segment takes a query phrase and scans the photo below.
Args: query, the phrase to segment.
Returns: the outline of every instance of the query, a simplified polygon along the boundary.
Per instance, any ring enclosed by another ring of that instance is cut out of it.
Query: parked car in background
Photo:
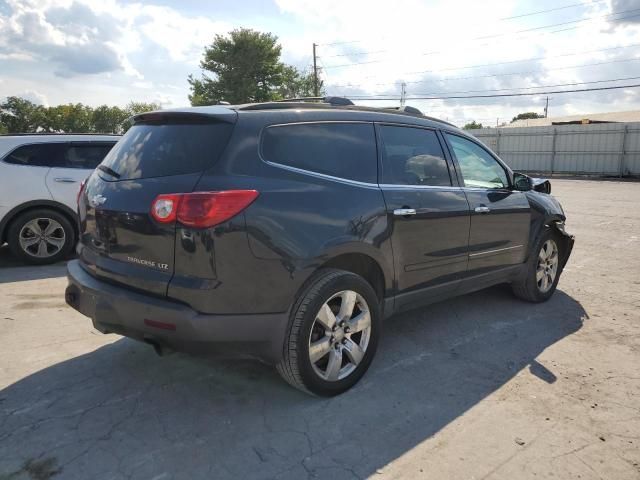
[[[120,138],[114,135],[93,135],[29,134],[25,135],[0,135],[0,244],[8,243],[12,254],[28,263],[35,264],[53,263],[65,257],[73,248],[77,239],[77,195],[82,181],[86,179]]]
[[[375,354],[384,317],[499,283],[510,283],[517,297],[533,302],[543,302],[552,296],[575,240],[564,229],[565,214],[547,184],[514,172],[475,138],[450,124],[423,115],[415,109],[394,110],[357,107],[347,100],[332,98],[325,103],[282,102],[234,106],[212,106],[144,113],[134,117],[135,123],[87,181],[79,196],[80,236],[77,259],[68,263],[67,303],[91,319],[100,332],[121,334],[153,345],[158,352],[175,349],[197,352],[217,348],[250,353],[276,365],[284,379],[299,389],[319,395],[337,395],[354,385],[363,376]]]

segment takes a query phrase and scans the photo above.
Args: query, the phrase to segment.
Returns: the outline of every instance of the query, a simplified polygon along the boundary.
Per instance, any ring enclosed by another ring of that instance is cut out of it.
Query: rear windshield
[[[105,158],[99,167],[102,172],[107,172],[115,180],[123,180],[169,176],[200,172],[211,166],[220,156],[229,139],[233,125],[225,123],[192,124],[139,124],[132,126]]]

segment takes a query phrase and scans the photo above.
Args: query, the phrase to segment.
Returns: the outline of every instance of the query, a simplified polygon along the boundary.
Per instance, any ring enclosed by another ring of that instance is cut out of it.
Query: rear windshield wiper
[[[120,177],[120,174],[119,174],[112,169],[106,166],[101,164],[97,168],[102,171],[117,179],[121,178]]]

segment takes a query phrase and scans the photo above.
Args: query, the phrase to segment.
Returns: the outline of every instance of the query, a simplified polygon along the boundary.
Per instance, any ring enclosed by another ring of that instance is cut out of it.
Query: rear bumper
[[[221,352],[231,354],[244,354],[257,357],[270,363],[277,363],[282,355],[289,314],[212,315],[199,313],[185,305],[132,291],[94,278],[82,268],[78,260],[68,261],[67,270],[68,284],[65,294],[66,301],[70,306],[91,319],[95,328],[103,333],[116,333],[138,340],[158,344],[164,348],[194,353]]]

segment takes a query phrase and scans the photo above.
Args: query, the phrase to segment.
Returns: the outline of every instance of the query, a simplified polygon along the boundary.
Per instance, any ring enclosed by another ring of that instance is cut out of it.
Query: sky
[[[318,62],[328,95],[349,96],[359,104],[375,106],[397,105],[402,82],[406,82],[407,104],[462,126],[473,119],[488,125],[510,121],[517,113],[528,111],[543,113],[547,95],[489,98],[415,99],[411,97],[465,96],[539,92],[640,84],[640,0],[487,0],[483,1],[353,0],[154,0],[147,2],[124,0],[0,0],[0,99],[14,94],[44,105],[72,103],[124,105],[131,101],[159,102],[163,107],[188,106],[188,75],[201,76],[199,65],[204,49],[216,36],[243,27],[276,34],[281,44],[283,61],[304,70],[312,67],[312,43],[317,43]],[[549,116],[554,116],[640,109],[640,87],[592,92],[549,94]]]

